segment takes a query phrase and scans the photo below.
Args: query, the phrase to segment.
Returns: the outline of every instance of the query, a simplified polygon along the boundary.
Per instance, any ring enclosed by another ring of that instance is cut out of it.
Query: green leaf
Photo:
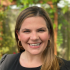
[[[59,0],[52,0],[53,3],[58,3]]]
[[[29,5],[30,4],[33,4],[33,0],[28,0]]]
[[[34,0],[35,4],[36,3],[40,0]]]
[[[11,2],[14,0],[9,0]]]
[[[60,25],[59,23],[58,29],[60,30],[62,26],[62,22]]]
[[[17,7],[18,6],[22,5],[21,4],[20,0],[16,0]]]
[[[62,11],[64,15],[69,9],[68,6],[66,6],[62,8]]]
[[[56,27],[55,22],[53,25],[53,29],[57,28]]]

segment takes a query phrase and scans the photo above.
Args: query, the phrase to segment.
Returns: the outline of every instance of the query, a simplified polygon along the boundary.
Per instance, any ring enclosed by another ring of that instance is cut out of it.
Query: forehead
[[[46,26],[46,22],[47,23],[44,18],[39,16],[34,16],[36,17],[29,17],[25,19],[22,23],[21,27],[24,26],[22,27],[29,26],[30,26],[30,25],[34,27],[34,25],[37,26]]]

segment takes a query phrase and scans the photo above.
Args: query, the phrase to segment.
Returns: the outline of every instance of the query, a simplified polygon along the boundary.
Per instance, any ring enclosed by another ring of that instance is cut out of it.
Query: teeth
[[[41,44],[39,43],[35,44],[30,44],[30,46],[39,46]]]

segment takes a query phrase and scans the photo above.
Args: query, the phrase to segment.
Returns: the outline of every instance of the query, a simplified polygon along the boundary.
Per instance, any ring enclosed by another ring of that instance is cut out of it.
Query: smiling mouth
[[[42,43],[34,43],[32,44],[28,44],[31,46],[38,46]]]

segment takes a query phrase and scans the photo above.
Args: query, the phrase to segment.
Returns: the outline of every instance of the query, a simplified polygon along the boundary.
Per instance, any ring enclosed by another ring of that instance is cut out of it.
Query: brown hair
[[[52,23],[50,18],[48,14],[43,8],[35,6],[31,6],[33,7],[29,7],[22,11],[19,15],[16,22],[15,32],[15,36],[18,48],[19,52],[25,51],[24,50],[24,48],[19,47],[18,43],[18,39],[19,40],[17,35],[16,32],[17,31],[19,31],[21,27],[22,23],[26,18],[36,16],[40,16],[44,18],[46,22],[46,24],[50,34],[50,41],[49,39],[48,44],[46,48],[43,53],[43,56],[42,57],[44,58],[44,62],[41,68],[41,70],[59,70],[59,66],[58,59],[55,57],[54,52],[54,35]],[[22,46],[20,42],[19,44]]]

